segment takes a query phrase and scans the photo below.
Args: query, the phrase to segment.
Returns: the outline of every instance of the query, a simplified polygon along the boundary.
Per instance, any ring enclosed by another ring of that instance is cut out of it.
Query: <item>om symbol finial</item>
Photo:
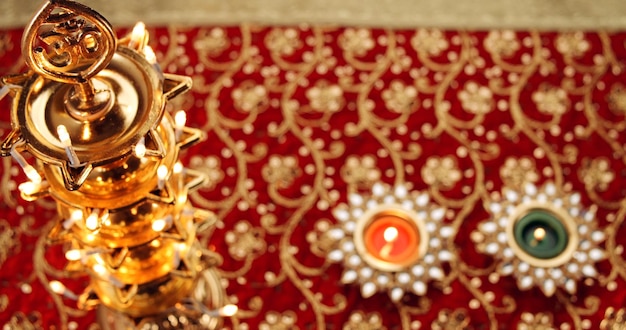
[[[25,32],[22,41],[22,52],[25,56],[26,63],[32,70],[45,77],[59,82],[75,84],[88,84],[89,79],[106,67],[111,60],[115,52],[117,39],[109,22],[99,14],[86,6],[69,0],[49,0],[39,11]]]

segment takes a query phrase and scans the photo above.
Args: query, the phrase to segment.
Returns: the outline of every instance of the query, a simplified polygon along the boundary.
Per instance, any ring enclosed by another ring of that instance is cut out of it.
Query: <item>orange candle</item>
[[[364,244],[367,251],[373,258],[389,263],[403,265],[409,264],[415,261],[419,256],[420,235],[417,227],[405,218],[391,214],[385,214],[373,220],[364,230]]]

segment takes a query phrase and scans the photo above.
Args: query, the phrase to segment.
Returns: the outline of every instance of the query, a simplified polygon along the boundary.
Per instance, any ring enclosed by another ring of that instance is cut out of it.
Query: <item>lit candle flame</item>
[[[76,261],[81,260],[83,256],[83,252],[81,250],[73,249],[72,250],[68,250],[65,254],[66,259],[70,261]]]
[[[380,252],[381,257],[386,258],[388,258],[393,248],[394,241],[398,238],[398,233],[399,235],[398,229],[392,226],[391,226],[387,228],[386,228],[383,233],[383,237],[386,243],[381,249]]]
[[[83,219],[83,212],[80,210],[73,210],[70,216],[70,218],[64,221],[63,224],[64,229],[69,229],[78,221]]]
[[[49,283],[51,290],[57,294],[62,295],[68,298],[73,300],[77,300],[78,298],[76,294],[65,287],[61,282],[54,280]]]
[[[159,166],[157,170],[158,186],[159,189],[163,189],[165,184],[165,180],[169,172],[167,166],[162,164],[162,165]]]
[[[219,309],[219,312],[220,316],[224,316],[229,317],[234,315],[238,312],[238,308],[237,306],[233,304],[228,304],[230,305],[226,305]]]
[[[71,139],[66,127],[63,125],[57,125],[57,133],[62,144],[63,144],[71,166],[75,167],[80,165],[79,159],[72,145]]]
[[[100,226],[100,222],[99,215],[98,216],[99,211],[98,209],[94,209],[85,221],[85,224],[86,228],[92,231],[96,231]]]
[[[179,110],[175,115],[175,129],[176,139],[179,140],[182,135],[183,128],[185,127],[187,119],[185,110]]]
[[[34,183],[39,184],[42,182],[42,178],[34,167],[29,164],[17,149],[15,149],[15,144],[11,149],[10,154],[22,168],[27,177]]]
[[[143,22],[137,22],[132,30],[128,46],[130,48],[138,51],[142,51],[147,41],[147,33],[145,25]]]
[[[533,239],[530,244],[532,246],[537,246],[537,244],[541,242],[545,238],[546,234],[546,230],[543,228],[541,227],[537,227],[533,232]]]
[[[171,224],[171,215],[169,215],[165,218],[158,219],[153,221],[152,225],[152,229],[156,232],[162,232],[165,228]]]
[[[145,137],[142,137],[134,149],[134,154],[139,158],[141,158],[145,156],[147,150],[145,144]]]
[[[33,182],[24,182],[19,185],[18,189],[19,189],[21,193],[27,196],[31,196],[35,194],[40,191],[41,186],[40,184]]]

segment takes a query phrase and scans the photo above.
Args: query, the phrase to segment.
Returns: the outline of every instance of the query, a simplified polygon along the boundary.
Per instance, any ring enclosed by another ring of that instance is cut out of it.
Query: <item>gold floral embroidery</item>
[[[465,84],[464,89],[458,93],[458,97],[462,104],[463,109],[472,114],[488,114],[493,108],[493,100],[492,91],[488,87],[480,86],[475,82],[472,81]]]
[[[484,45],[485,49],[492,53],[497,54],[503,57],[509,57],[513,55],[517,51],[520,49],[520,43],[517,37],[515,32],[510,30],[505,30],[503,31],[491,31],[488,35],[484,41]]]
[[[558,36],[555,41],[555,45],[557,50],[565,56],[578,57],[583,56],[590,48],[590,43],[586,40],[583,32],[569,32],[567,33],[563,33]]]
[[[431,329],[436,330],[457,330],[468,329],[470,319],[465,309],[459,309],[452,311],[448,309],[444,309],[439,312],[436,320],[431,323]]]
[[[360,189],[370,189],[375,182],[379,181],[381,177],[381,173],[380,169],[376,167],[376,158],[370,155],[366,155],[361,157],[355,156],[351,156],[347,157],[345,165],[341,168],[341,176],[346,183],[353,185]]]
[[[343,33],[339,40],[339,46],[347,52],[352,53],[358,56],[364,56],[369,50],[374,49],[375,43],[371,36],[371,33],[369,29],[359,29],[347,28]]]
[[[190,167],[203,172],[208,178],[207,182],[204,188],[209,189],[213,189],[218,183],[222,181],[224,177],[224,173],[221,168],[221,162],[219,158],[212,156],[205,157],[198,155],[193,155],[190,160]]]
[[[500,175],[505,184],[506,185],[512,187],[521,187],[524,183],[529,182],[533,183],[538,181],[539,176],[535,167],[534,161],[530,157],[514,158],[510,157],[505,160],[504,165],[500,169]]]
[[[205,53],[210,56],[215,56],[220,54],[230,46],[230,42],[226,35],[225,31],[221,28],[214,28],[209,30],[202,30],[199,34],[195,41],[193,46],[197,51]]]
[[[297,317],[295,313],[291,311],[287,311],[281,314],[275,311],[271,311],[266,314],[265,320],[259,324],[259,330],[296,330],[300,328],[296,324]]]
[[[240,221],[234,225],[234,230],[226,232],[225,240],[229,247],[228,250],[230,255],[237,260],[242,260],[262,253],[265,251],[266,245],[264,238],[265,232],[260,228],[253,228],[248,221]]]
[[[413,86],[406,86],[402,81],[395,80],[390,83],[390,87],[383,91],[381,95],[384,101],[387,108],[392,111],[398,113],[402,113],[409,112],[414,106],[417,102],[417,89]]]
[[[609,185],[615,178],[615,174],[612,172],[609,161],[605,158],[599,158],[591,160],[587,158],[583,160],[583,166],[582,166],[579,174],[581,179],[585,184],[587,186],[593,189],[597,189],[599,191],[606,191]]]
[[[277,185],[280,188],[286,188],[290,186],[294,179],[300,176],[301,172],[297,164],[296,158],[292,156],[271,156],[267,165],[263,166],[262,173],[263,177],[268,183]]]
[[[342,330],[386,330],[387,328],[382,324],[382,319],[378,313],[374,313],[366,314],[360,311],[358,311],[351,314],[349,320],[343,326]]]
[[[532,94],[532,99],[540,112],[551,115],[561,115],[570,109],[570,101],[566,92],[561,88],[544,83],[539,86],[539,90]]]
[[[552,314],[548,313],[541,313],[534,314],[526,312],[522,313],[520,322],[518,324],[517,329],[520,330],[557,330],[553,325],[553,320]]]
[[[623,308],[616,310],[612,306],[606,309],[604,317],[600,324],[600,329],[605,330],[626,330],[626,310]]]
[[[620,83],[615,83],[612,87],[607,97],[608,104],[610,110],[616,114],[621,115],[626,114],[626,87]]]
[[[266,44],[268,48],[278,54],[285,56],[293,55],[295,51],[302,47],[302,40],[299,36],[299,32],[295,29],[291,28],[282,29],[276,28],[269,33],[266,38]]]
[[[44,329],[41,325],[41,316],[37,313],[33,313],[26,315],[21,312],[16,312],[11,318],[8,323],[4,325],[3,329],[10,329],[31,330],[35,330]]]
[[[8,34],[3,34],[1,35],[0,36],[0,56],[2,56],[8,51],[12,50],[13,46],[13,43],[11,42],[10,35]]]
[[[448,189],[452,188],[461,178],[461,173],[457,166],[455,158],[448,156],[442,158],[434,156],[428,159],[423,167],[421,172],[424,182],[429,185]]]
[[[342,108],[344,102],[343,95],[343,90],[337,85],[328,83],[324,81],[320,81],[313,87],[307,90],[306,95],[309,101],[312,110],[320,112],[336,112]]]
[[[233,90],[231,94],[235,108],[247,113],[254,112],[261,112],[267,108],[269,101],[266,88],[262,85],[259,85],[251,81],[245,81]]]
[[[415,50],[420,50],[425,51],[428,55],[433,56],[438,56],[450,46],[442,31],[437,29],[419,29],[411,40],[411,44]]]
[[[16,232],[5,220],[0,220],[0,268],[11,253],[13,251],[19,248],[20,241]]]

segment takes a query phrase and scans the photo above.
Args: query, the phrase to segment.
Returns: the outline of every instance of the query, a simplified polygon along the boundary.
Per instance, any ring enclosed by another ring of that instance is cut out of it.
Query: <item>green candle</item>
[[[553,214],[544,210],[532,210],[517,221],[514,226],[514,236],[517,243],[523,251],[536,258],[543,259],[551,259],[561,254],[566,248],[568,241],[568,236],[567,231],[562,221]]]

